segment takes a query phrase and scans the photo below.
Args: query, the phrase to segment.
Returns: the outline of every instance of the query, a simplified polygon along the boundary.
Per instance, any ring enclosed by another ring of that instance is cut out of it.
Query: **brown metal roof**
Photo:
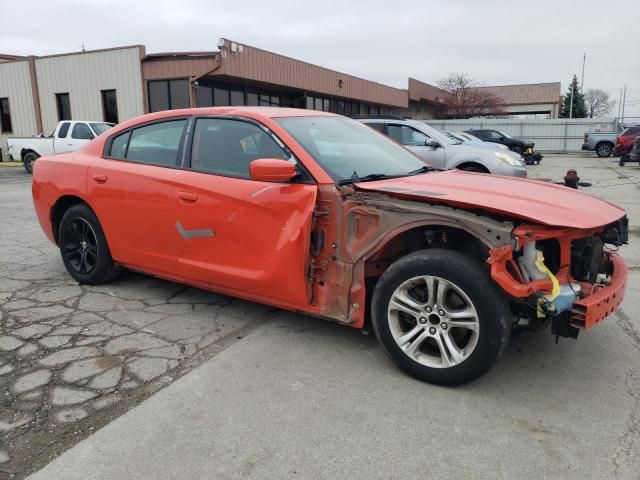
[[[220,68],[216,70],[215,74],[252,80],[269,84],[284,86],[317,93],[354,99],[391,106],[408,107],[408,97],[407,90],[392,87],[329,69],[229,40],[224,39],[224,45],[221,49],[221,63]]]
[[[449,93],[435,86],[420,81],[413,78],[409,78],[408,85],[409,99],[413,101],[424,101],[437,104],[444,103],[450,95]]]
[[[145,80],[174,78],[199,77],[210,72],[215,69],[218,64],[219,53],[213,52],[177,52],[173,53],[153,54],[145,56],[142,62],[142,73]]]
[[[559,103],[561,94],[561,82],[548,83],[528,84],[496,86],[480,87],[480,90],[489,92],[497,97],[502,99],[504,105],[541,104],[552,103]]]

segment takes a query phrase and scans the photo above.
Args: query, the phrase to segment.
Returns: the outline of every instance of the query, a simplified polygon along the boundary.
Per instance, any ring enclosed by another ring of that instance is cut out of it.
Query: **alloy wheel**
[[[390,330],[396,343],[408,357],[425,366],[433,368],[450,368],[464,362],[473,352],[478,342],[480,324],[476,308],[463,290],[453,283],[443,278],[435,276],[421,276],[408,279],[396,289],[390,299],[387,313]]]
[[[84,218],[76,217],[67,223],[62,232],[61,244],[63,253],[67,259],[70,266],[77,272],[81,274],[87,274],[91,272],[95,266],[98,259],[98,247],[96,234],[90,224]]]

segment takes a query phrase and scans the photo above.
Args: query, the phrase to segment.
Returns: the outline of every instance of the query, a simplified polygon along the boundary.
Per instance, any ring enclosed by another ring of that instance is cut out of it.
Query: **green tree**
[[[584,96],[579,85],[578,80],[576,75],[574,75],[573,79],[568,88],[567,94],[564,96],[562,108],[560,114],[560,118],[569,118],[571,113],[571,118],[586,118],[588,114]],[[573,106],[571,109],[571,101],[573,97]],[[573,96],[571,95],[573,90]]]

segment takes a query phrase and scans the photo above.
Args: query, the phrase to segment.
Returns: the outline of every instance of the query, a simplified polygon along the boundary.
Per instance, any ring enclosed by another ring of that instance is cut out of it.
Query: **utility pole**
[[[584,91],[584,75],[586,59],[586,53],[584,53],[583,56],[582,74],[581,79],[581,89],[583,93]]]
[[[621,88],[620,92],[618,106],[618,116],[617,114],[618,123],[620,123],[621,119],[622,98],[622,93],[623,91]]]
[[[623,95],[622,102],[622,117],[621,122],[624,126],[625,111],[626,95],[626,93],[627,86],[625,83],[624,85]]]

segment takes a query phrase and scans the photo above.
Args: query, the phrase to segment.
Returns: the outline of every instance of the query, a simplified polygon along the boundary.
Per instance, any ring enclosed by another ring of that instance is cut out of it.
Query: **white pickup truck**
[[[22,161],[27,172],[32,173],[33,165],[37,158],[47,155],[77,150],[97,136],[115,125],[111,123],[84,121],[60,121],[51,136],[21,137],[11,137],[7,139],[8,153],[11,160]]]

